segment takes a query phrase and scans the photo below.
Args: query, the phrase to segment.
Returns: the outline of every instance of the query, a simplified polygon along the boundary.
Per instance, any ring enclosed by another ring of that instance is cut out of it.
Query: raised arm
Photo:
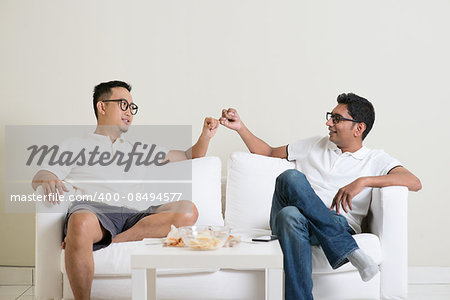
[[[222,116],[219,121],[224,126],[228,128],[236,131],[240,136],[244,142],[251,153],[272,157],[285,158],[287,157],[287,145],[279,147],[272,147],[262,140],[254,135],[245,125],[240,118],[236,110],[232,108],[227,109],[222,109]]]
[[[189,158],[196,158],[203,157],[206,155],[209,144],[211,140],[215,134],[219,126],[219,121],[211,117],[207,117],[204,121],[202,132],[197,142],[191,148],[186,151],[186,156]]]

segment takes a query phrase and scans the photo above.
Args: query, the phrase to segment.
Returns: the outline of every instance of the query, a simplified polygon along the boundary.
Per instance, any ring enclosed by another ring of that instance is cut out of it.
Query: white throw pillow
[[[173,199],[176,200],[190,200],[196,205],[199,213],[199,217],[196,224],[201,225],[213,225],[224,226],[222,211],[221,194],[221,160],[217,157],[204,157],[191,160],[186,160],[167,164],[158,168],[155,172],[149,174],[152,176],[145,179],[149,180],[156,180],[156,182],[144,183],[144,191],[153,191],[157,194],[166,193],[181,193],[181,197]],[[139,201],[129,202],[125,200],[124,205],[135,209],[142,210],[147,209],[149,205],[149,201]],[[169,203],[166,200],[157,200],[151,201],[150,205],[157,205]],[[112,203],[118,205],[122,203]]]
[[[225,219],[226,225],[235,228],[253,228],[270,229],[269,222],[272,199],[276,179],[279,174],[288,169],[293,169],[295,164],[284,159],[272,158],[259,155],[241,152],[235,152],[231,156],[228,162],[228,170],[226,196],[226,204]]]
[[[197,207],[199,214],[196,224],[201,225],[216,225],[223,226],[224,222],[222,214],[221,193],[221,160],[217,157],[205,157],[192,160],[192,200]]]

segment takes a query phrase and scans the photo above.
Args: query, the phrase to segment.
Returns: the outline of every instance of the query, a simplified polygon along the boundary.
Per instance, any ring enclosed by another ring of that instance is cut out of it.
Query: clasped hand
[[[208,118],[205,118],[202,131],[202,135],[207,138],[210,139],[214,136],[219,126],[219,122],[218,120],[211,117],[206,117]]]
[[[242,125],[241,119],[240,118],[236,110],[237,109],[230,108],[228,109],[223,109],[221,118],[219,120],[221,125],[222,125],[230,129],[238,131],[241,129]]]

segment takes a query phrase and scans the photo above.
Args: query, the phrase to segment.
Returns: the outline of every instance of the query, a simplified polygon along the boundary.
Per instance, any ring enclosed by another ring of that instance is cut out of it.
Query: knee
[[[181,211],[176,215],[177,220],[175,221],[180,225],[176,227],[183,226],[189,226],[194,225],[197,220],[199,215],[198,210],[196,206],[193,202],[185,200],[179,201],[180,203]]]
[[[296,169],[288,169],[282,173],[277,177],[276,182],[277,185],[284,184],[288,184],[295,183],[297,184],[303,181],[307,180],[305,175],[301,172]]]
[[[297,207],[291,206],[287,206],[282,208],[278,214],[276,218],[276,223],[277,231],[281,233],[297,235],[299,231],[308,233],[308,221],[304,215],[299,211]]]
[[[186,221],[191,224],[189,225],[194,225],[197,220],[199,215],[198,210],[196,206],[193,202],[190,202],[190,210],[187,214],[186,216],[187,220]]]
[[[89,212],[76,212],[71,214],[68,221],[67,234],[67,238],[71,240],[78,240],[83,239],[94,238],[93,234],[97,232],[93,229],[99,226],[98,218],[93,213]]]

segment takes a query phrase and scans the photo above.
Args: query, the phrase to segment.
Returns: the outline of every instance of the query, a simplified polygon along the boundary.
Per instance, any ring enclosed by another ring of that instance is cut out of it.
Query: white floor
[[[410,267],[408,271],[408,300],[450,300],[450,267]],[[34,268],[30,267],[6,267],[0,266],[0,300],[29,300],[34,299],[34,287],[32,286],[34,275]]]
[[[23,300],[30,300],[34,299],[34,288],[31,286],[10,286],[0,285],[0,300],[14,300],[18,299]]]
[[[410,284],[408,287],[408,300],[450,300],[450,284]],[[4,286],[0,285],[0,300],[33,300],[33,286]]]

